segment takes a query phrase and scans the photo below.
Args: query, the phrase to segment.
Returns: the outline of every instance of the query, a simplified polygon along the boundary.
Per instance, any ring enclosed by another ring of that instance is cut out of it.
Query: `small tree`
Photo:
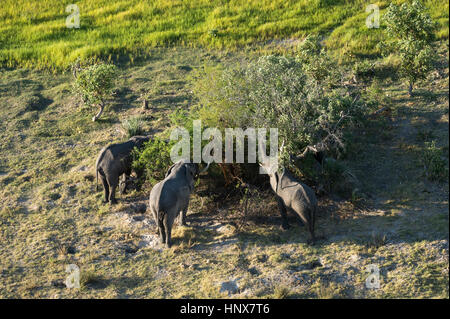
[[[414,84],[419,80],[425,78],[431,70],[435,56],[432,47],[432,43],[434,39],[434,32],[436,25],[432,20],[425,7],[417,0],[410,2],[406,2],[399,6],[393,3],[391,3],[384,17],[386,25],[386,30],[390,40],[386,44],[389,52],[392,52],[400,58],[400,66],[399,70],[400,76],[406,79],[409,85],[409,94],[412,95]]]
[[[117,70],[116,66],[112,64],[98,63],[89,66],[85,68],[81,67],[79,61],[73,67],[73,73],[75,77],[74,90],[81,98],[85,105],[99,107],[99,111],[92,119],[92,121],[96,121],[102,114],[105,106],[105,101],[111,94],[114,87],[114,81]]]
[[[302,56],[296,57],[274,56],[263,56],[258,59],[231,69],[219,70],[205,69],[205,73],[194,82],[193,90],[199,102],[191,111],[191,118],[200,119],[205,127],[215,127],[224,132],[226,127],[255,128],[277,128],[279,137],[279,154],[282,165],[296,169],[296,163],[307,159],[311,153],[326,153],[338,156],[346,150],[346,134],[359,120],[366,110],[365,103],[360,99],[357,91],[353,92],[334,79],[334,70],[329,71],[319,68],[312,57],[316,51],[310,50],[299,48]],[[326,56],[326,52],[320,49],[322,60],[333,61]],[[245,172],[247,168],[242,166],[235,172]],[[304,165],[301,169],[302,173],[308,174]]]
[[[321,43],[321,37],[318,35],[308,35],[298,46],[296,52],[296,61],[300,62],[305,73],[310,77],[320,84],[323,89],[327,89],[331,87],[335,87],[338,83],[340,79],[339,69],[337,63],[328,53]]]

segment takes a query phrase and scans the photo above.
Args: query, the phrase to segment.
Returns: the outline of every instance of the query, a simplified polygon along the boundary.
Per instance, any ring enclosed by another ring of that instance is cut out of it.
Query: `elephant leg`
[[[120,177],[119,182],[119,193],[123,195],[124,194],[126,194],[127,186],[127,176],[124,174],[123,173]]]
[[[308,240],[308,243],[313,244],[315,240],[314,227],[315,209],[314,211],[310,211],[310,209],[305,207],[298,202],[294,202],[293,207],[292,207],[303,224],[306,226],[310,233],[310,240]]]
[[[119,176],[116,174],[111,174],[108,178],[108,182],[110,190],[109,195],[109,202],[112,204],[116,204],[117,202],[115,195],[116,189],[118,185],[118,180]]]
[[[106,178],[103,174],[100,174],[101,181],[103,185],[104,189],[104,203],[107,203],[109,200],[109,187]]]
[[[170,248],[171,246],[171,232],[170,217],[167,215],[166,215],[163,222],[164,223],[164,227],[166,231],[166,241],[165,243],[167,248]]]
[[[186,216],[188,208],[188,206],[187,204],[180,213],[179,220],[179,225],[185,226],[187,225],[186,220]]]
[[[312,245],[314,244],[316,240],[315,231],[315,224],[316,212],[316,208],[314,208],[309,211],[309,216],[310,216],[309,220],[309,224],[310,238],[310,242]]]
[[[164,244],[166,243],[166,237],[165,226],[163,220],[159,219],[158,222],[158,228],[159,230],[161,243]]]
[[[156,225],[158,226],[158,221],[157,214],[154,208],[153,208],[151,203],[149,203],[149,206],[153,217]]]
[[[303,220],[300,216],[300,215],[295,212],[294,211],[296,218],[296,219],[300,227],[306,226],[305,225],[305,224]]]
[[[289,229],[290,225],[289,225],[287,217],[287,213],[286,208],[281,198],[279,197],[277,197],[277,201],[279,210],[281,215],[282,221],[282,229],[286,230]]]
[[[297,201],[295,201],[292,206],[292,210],[296,215],[298,220],[301,225],[306,225],[309,229],[310,224],[310,220],[309,215],[302,204]]]

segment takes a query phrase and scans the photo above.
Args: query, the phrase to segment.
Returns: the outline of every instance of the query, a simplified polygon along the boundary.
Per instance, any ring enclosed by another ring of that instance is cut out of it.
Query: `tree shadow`
[[[388,79],[394,82],[398,81],[399,77],[398,72],[396,68],[390,65],[387,65],[383,63],[381,63],[376,65],[375,72],[375,77],[380,80],[386,80]]]
[[[423,89],[417,88],[419,89],[414,90],[413,94],[413,98],[420,98],[427,102],[433,102],[438,100],[443,97],[447,97],[449,93],[448,94],[448,90],[446,91],[444,90],[439,92],[435,92]]]
[[[119,291],[119,293],[122,292],[126,291],[127,289],[134,288],[141,284],[144,279],[144,278],[136,276],[121,276],[117,277],[114,277],[109,279],[108,281],[110,285],[114,285]]]
[[[85,288],[96,290],[101,290],[106,288],[109,286],[113,286],[117,288],[119,293],[120,294],[124,293],[127,289],[131,289],[136,287],[143,282],[143,278],[135,276],[123,276],[107,278],[101,275],[89,278],[84,284]]]
[[[19,95],[23,92],[28,92],[32,91],[37,92],[42,90],[43,89],[43,85],[42,84],[37,82],[37,81],[26,79],[19,79],[21,80],[16,80],[9,82],[6,84],[0,84],[0,93],[9,94],[13,91],[15,95]]]
[[[107,117],[103,116],[105,117],[101,117],[96,120],[97,123],[106,124],[113,124],[117,123],[117,120],[115,118],[111,117]]]
[[[166,96],[157,97],[150,100],[150,104],[154,107],[162,106],[167,105],[178,105],[191,102],[192,101],[192,97],[188,95],[164,95]]]
[[[433,241],[444,240],[448,239],[448,214],[445,213],[448,207],[444,202],[439,205],[442,213],[424,215],[417,212],[415,214],[420,214],[422,218],[421,223],[411,223],[407,215],[414,213],[410,211],[403,213],[406,215],[389,215],[385,216],[360,213],[354,213],[352,217],[341,218],[342,211],[340,207],[333,202],[322,207],[322,212],[318,214],[316,224],[316,236],[319,238],[312,247],[319,248],[323,245],[334,243],[352,244],[372,246],[378,237],[384,237],[382,245],[389,243],[413,243],[425,240]],[[262,246],[274,246],[289,243],[307,244],[309,237],[309,231],[293,217],[289,217],[290,228],[286,230],[281,230],[281,217],[273,215],[262,221],[255,220],[255,225],[246,228],[239,232],[238,237],[243,241],[257,243]],[[405,209],[400,204],[397,209]],[[260,230],[255,232],[255,226]],[[269,227],[265,230],[261,227]]]
[[[33,110],[42,111],[46,109],[49,105],[53,103],[53,99],[48,98],[43,96],[39,93],[35,94],[38,98],[38,102],[36,106],[34,106]]]
[[[20,99],[20,107],[18,107],[18,111],[16,114],[17,117],[23,115],[28,112],[36,111],[41,112],[39,111],[44,111],[47,107],[53,103],[53,99],[48,98],[43,96],[39,93],[33,93],[31,94],[26,94],[21,96]]]

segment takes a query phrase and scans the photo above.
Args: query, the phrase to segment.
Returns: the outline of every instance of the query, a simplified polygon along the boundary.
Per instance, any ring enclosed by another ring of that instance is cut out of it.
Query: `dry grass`
[[[0,103],[11,107],[0,109],[0,198],[0,298],[42,298],[49,297],[72,298],[196,298],[229,297],[220,292],[220,282],[237,279],[239,292],[231,297],[324,298],[392,298],[401,297],[448,298],[448,181],[440,183],[427,181],[416,163],[415,153],[407,147],[399,150],[399,141],[417,148],[423,147],[421,139],[417,139],[417,128],[425,132],[432,127],[439,147],[448,146],[448,67],[442,69],[443,76],[421,86],[433,95],[422,94],[410,99],[400,83],[386,81],[382,89],[392,100],[392,118],[384,121],[375,120],[355,142],[361,150],[346,162],[362,183],[360,191],[370,195],[362,204],[321,197],[316,233],[326,237],[313,246],[306,244],[308,233],[293,220],[291,229],[282,232],[276,205],[271,193],[263,196],[241,228],[235,221],[242,217],[241,204],[237,201],[224,208],[198,193],[193,197],[187,219],[190,226],[174,228],[174,247],[169,250],[151,246],[156,230],[151,217],[134,212],[129,204],[146,201],[149,188],[119,198],[121,203],[114,208],[101,204],[102,194],[94,190],[93,167],[97,153],[106,143],[127,139],[120,128],[123,118],[139,115],[145,116],[143,129],[151,134],[169,126],[168,114],[175,108],[188,108],[191,98],[187,81],[188,70],[204,63],[235,63],[241,56],[177,48],[155,50],[152,59],[144,64],[123,70],[118,80],[117,99],[109,104],[103,120],[95,124],[90,121],[92,111],[79,108],[70,95],[70,75],[52,75],[20,69],[0,71]],[[67,276],[64,268],[71,263],[80,266],[84,289],[68,289],[60,286]],[[365,288],[366,268],[370,263],[380,266],[381,288],[375,291]],[[150,110],[144,111],[138,98],[142,92],[149,92]],[[40,110],[28,109],[30,95],[40,95]],[[386,128],[392,131],[392,138],[384,141],[378,133]],[[422,122],[411,125],[411,119],[418,116],[427,120]]]

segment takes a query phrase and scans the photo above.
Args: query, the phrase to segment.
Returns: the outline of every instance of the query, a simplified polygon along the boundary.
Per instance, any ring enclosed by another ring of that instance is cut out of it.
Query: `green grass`
[[[264,41],[280,40],[288,38],[302,38],[311,33],[320,33],[326,36],[326,42],[330,48],[349,55],[368,55],[377,53],[376,45],[382,37],[381,29],[367,29],[365,8],[372,1],[354,0],[343,1],[313,0],[290,1],[280,0],[245,0],[225,1],[195,0],[191,1],[165,0],[147,2],[137,1],[94,1],[84,0],[76,2],[80,10],[81,29],[67,29],[65,23],[68,14],[64,12],[67,5],[74,2],[70,0],[3,0],[0,12],[0,66],[15,66],[45,68],[62,70],[77,58],[98,57],[116,59],[126,59],[132,62],[135,58],[149,55],[151,47],[178,45],[219,49],[234,49]],[[448,37],[448,2],[436,0],[425,0],[432,16],[439,24],[437,35],[440,40]],[[386,1],[380,1],[381,14],[387,5]]]

